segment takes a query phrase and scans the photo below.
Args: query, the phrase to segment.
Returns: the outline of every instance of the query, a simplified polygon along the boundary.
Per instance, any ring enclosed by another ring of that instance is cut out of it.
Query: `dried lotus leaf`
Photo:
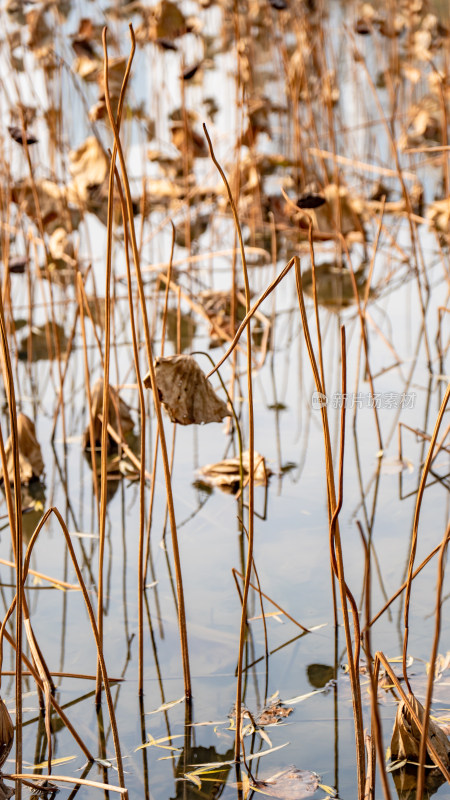
[[[431,220],[437,229],[445,234],[450,234],[450,198],[446,198],[441,200],[437,200],[429,204],[427,211],[427,218]]]
[[[2,767],[8,756],[13,744],[14,736],[14,727],[11,718],[4,701],[0,697],[0,768]]]
[[[69,152],[70,170],[73,179],[68,188],[69,199],[76,203],[85,202],[89,199],[89,187],[101,185],[107,177],[109,169],[109,165],[108,160],[101,146],[96,137],[90,136],[85,141],[77,150]]]
[[[133,430],[134,424],[131,416],[129,407],[112,386],[109,386],[109,412],[108,410],[109,423],[117,432],[125,436]],[[102,423],[99,417],[103,411],[103,379],[99,378],[94,385],[91,392],[91,413],[93,421],[94,435],[95,444],[100,444],[102,435]],[[90,447],[90,433],[88,424],[83,434],[83,447],[85,450]],[[109,436],[109,444],[112,444],[112,440]]]
[[[172,421],[183,425],[221,422],[223,418],[230,415],[226,405],[218,396],[193,357],[185,354],[155,359],[155,366],[156,383],[161,401]],[[150,372],[144,379],[144,384],[147,388],[151,387]]]
[[[12,188],[12,201],[20,206],[22,212],[34,220],[38,220],[35,204],[34,191],[37,191],[41,218],[45,231],[50,234],[64,223],[66,227],[71,230],[78,227],[81,217],[78,209],[68,208],[69,194],[67,189],[50,180],[42,179],[35,181],[34,186],[29,177],[16,182]]]
[[[156,11],[156,38],[164,38],[173,39],[186,33],[186,20],[183,14],[180,10],[177,5],[169,0],[162,0]]]
[[[421,733],[412,716],[407,705],[402,700],[398,707],[391,742],[391,760],[404,760],[418,762],[420,749]],[[431,762],[436,763],[434,757],[428,749],[428,742],[431,738],[433,746],[443,763],[448,767],[450,763],[449,757],[450,751],[450,742],[444,732],[431,718],[428,727],[427,753]],[[419,720],[423,723],[424,713],[424,708],[416,698],[410,694],[408,700]]]
[[[240,462],[239,457],[221,460],[223,461],[212,464],[206,465],[199,470],[205,481],[211,485],[221,489],[222,491],[235,493],[238,490],[240,481]],[[270,469],[266,468],[264,457],[255,451],[254,454],[254,479],[255,485],[264,486],[268,484],[268,479],[272,473]],[[243,451],[242,458],[244,477],[244,481],[248,480],[249,470],[249,451]]]
[[[17,419],[18,442],[19,452],[19,466],[20,480],[21,484],[27,484],[34,479],[38,479],[42,474],[44,470],[44,464],[40,446],[36,438],[35,426],[31,419],[22,413],[19,413]],[[14,452],[11,435],[7,441],[5,449],[7,464],[8,478],[11,484],[14,480]]]

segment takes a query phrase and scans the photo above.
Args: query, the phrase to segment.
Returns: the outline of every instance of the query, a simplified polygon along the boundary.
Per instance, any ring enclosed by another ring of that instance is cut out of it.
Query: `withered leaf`
[[[62,354],[65,351],[68,343],[63,326],[56,323],[52,325],[33,326],[29,332],[20,339],[19,344],[18,355],[20,360],[28,360],[29,356],[31,361],[34,363],[40,360],[53,360],[57,355],[56,338],[59,345],[59,349]],[[30,341],[31,339],[31,350],[29,353]]]
[[[407,760],[417,763],[419,759],[421,733],[404,701],[401,701],[398,707],[391,742],[391,759],[396,760]],[[444,764],[449,767],[450,742],[444,732],[434,721],[429,719],[428,739],[431,739],[433,746]],[[408,700],[421,723],[424,717],[424,708],[414,696],[409,693]],[[427,753],[431,762],[437,764],[429,749],[427,743]]]
[[[159,46],[164,50],[177,51],[178,49],[177,45],[169,39],[162,37],[158,37],[155,39],[155,43]]]
[[[14,727],[10,715],[6,706],[2,699],[0,697],[0,768],[2,767],[8,756],[13,744],[14,736]]]
[[[201,61],[196,63],[197,64],[191,65],[185,68],[182,74],[182,78],[186,81],[191,79],[194,77],[201,65]]]
[[[109,408],[108,415],[110,425],[120,434],[125,436],[133,430],[134,424],[131,416],[129,407],[119,395],[116,389],[109,385]],[[102,423],[97,415],[102,414],[103,408],[103,379],[99,378],[91,389],[91,414],[93,419],[94,439],[96,444],[101,443],[102,429]],[[90,431],[88,425],[83,434],[83,447],[85,450],[90,447]],[[110,446],[113,440],[108,436]]]
[[[34,189],[37,191],[42,222],[46,232],[51,233],[65,222],[68,228],[73,229],[78,227],[81,217],[79,211],[68,207],[69,198],[67,189],[53,181],[45,179],[35,181],[34,188],[30,179],[19,180],[12,188],[12,201],[20,206],[22,211],[34,220],[38,220],[34,197]]]
[[[0,778],[0,800],[8,800],[13,796],[15,792],[13,788],[9,786]]]
[[[263,781],[256,780],[252,787],[264,793],[282,800],[299,800],[312,794],[318,789],[320,780],[319,776],[312,772],[305,770],[299,770],[294,766],[290,766]]]
[[[19,413],[17,419],[18,440],[19,454],[19,464],[20,480],[21,484],[28,484],[31,480],[39,478],[45,469],[40,446],[36,438],[35,426],[31,419],[22,413]],[[5,449],[7,461],[8,480],[13,483],[14,478],[14,453],[11,435],[7,441]]]
[[[26,143],[27,145],[31,145],[37,143],[38,139],[28,132],[17,126],[8,126],[8,130],[13,140],[22,146]]]
[[[427,218],[431,220],[437,229],[445,234],[450,234],[450,198],[443,198],[445,199],[435,201],[429,204],[427,211]]]
[[[156,38],[161,39],[173,39],[186,33],[186,21],[184,15],[175,3],[170,0],[162,0],[156,11]]]
[[[9,259],[8,264],[8,269],[11,274],[21,274],[25,273],[28,261],[25,257],[14,257]]]
[[[69,235],[65,229],[61,227],[57,227],[53,232],[49,240],[49,253],[52,259],[51,264],[56,267],[66,267],[75,265],[74,254],[74,247]]]
[[[156,359],[155,364],[156,383],[161,401],[169,415],[172,421],[184,425],[214,422],[221,422],[225,417],[230,415],[226,405],[218,396],[193,357],[186,355],[175,355]],[[149,372],[144,379],[144,384],[147,388],[151,388],[151,380]]]
[[[89,187],[96,185],[101,185],[107,176],[109,168],[108,160],[98,140],[93,136],[86,138],[85,142],[76,150],[69,152],[70,167],[70,171],[73,177],[71,184],[69,184],[69,198],[76,202],[86,202],[89,197]]]
[[[308,192],[304,192],[298,197],[296,205],[300,208],[317,208],[325,204],[326,200],[324,196],[318,193]]]
[[[315,267],[316,289],[318,303],[336,309],[349,306],[355,302],[355,298],[351,274],[347,268],[335,262],[326,262]],[[364,261],[354,272],[358,293],[363,294],[366,284],[366,270]],[[305,293],[312,296],[313,292],[312,269],[307,269],[304,273],[302,280]]]

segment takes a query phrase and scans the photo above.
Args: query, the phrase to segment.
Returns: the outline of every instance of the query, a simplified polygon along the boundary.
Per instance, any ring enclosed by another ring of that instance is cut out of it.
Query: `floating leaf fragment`
[[[180,751],[180,748],[175,747],[171,745],[164,745],[163,742],[169,742],[173,739],[178,738],[183,738],[183,734],[174,735],[155,739],[151,734],[147,734],[148,738],[148,741],[135,748],[135,752],[142,749],[153,746],[163,749],[176,751]]]
[[[184,354],[155,359],[155,371],[157,386],[161,401],[173,422],[177,422],[183,425],[221,422],[223,418],[230,415],[226,405],[217,395],[209,382],[193,357]],[[151,387],[150,372],[144,377],[144,384],[147,388]]]
[[[258,780],[251,784],[251,788],[255,789],[273,797],[280,798],[280,800],[299,800],[312,794],[316,791],[319,786],[320,779],[318,775],[312,772],[305,770],[299,770],[294,766],[290,766],[285,769],[268,778],[263,781]]]
[[[287,704],[296,704],[302,702],[307,699],[317,694],[323,693],[326,689],[325,686],[324,688],[309,692],[284,701]]]
[[[153,714],[171,709],[172,707],[185,701],[185,696],[182,696],[182,697],[176,700],[167,702],[163,704],[153,711],[149,712],[145,713],[152,714]]]
[[[186,773],[185,772],[184,776],[187,780],[194,784],[198,789],[201,789],[201,781],[199,777],[195,774],[191,773],[192,774]]]
[[[61,764],[69,762],[75,759],[77,757],[74,755],[71,756],[63,757],[56,759],[52,759],[51,762],[52,766]],[[31,765],[26,766],[27,769],[38,769],[47,768],[48,764],[48,761],[45,761]]]

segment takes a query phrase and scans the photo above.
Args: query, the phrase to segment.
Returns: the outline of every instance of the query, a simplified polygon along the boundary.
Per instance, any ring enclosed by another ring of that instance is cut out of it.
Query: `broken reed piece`
[[[31,419],[23,413],[19,413],[17,417],[18,444],[19,450],[19,464],[20,480],[21,484],[28,485],[31,481],[39,479],[44,470],[44,464],[41,449],[36,437],[35,426]],[[9,436],[5,447],[5,451],[7,462],[8,479],[11,484],[14,482],[14,450],[11,436]]]
[[[155,376],[160,399],[171,420],[182,425],[199,424],[204,424],[212,422],[221,422],[226,417],[231,415],[225,402],[217,396],[211,384],[193,357],[188,355],[176,355],[155,359]],[[149,372],[144,378],[144,384],[145,388],[151,388],[151,377]]]

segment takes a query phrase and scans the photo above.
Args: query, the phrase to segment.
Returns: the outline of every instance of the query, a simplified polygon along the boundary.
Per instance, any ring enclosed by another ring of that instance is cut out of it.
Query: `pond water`
[[[4,128],[2,214],[2,290],[17,408],[34,422],[45,468],[39,479],[22,488],[24,548],[47,507],[56,507],[65,521],[95,613],[98,605],[100,523],[92,470],[86,364],[91,388],[104,374],[108,151],[113,142],[103,100],[101,29],[107,23],[110,59],[129,56],[128,22],[132,21],[138,42],[122,127],[154,354],[192,353],[205,374],[221,358],[230,339],[233,269],[237,269],[237,316],[244,317],[239,246],[223,183],[210,157],[200,123],[205,122],[216,154],[230,181],[244,235],[253,303],[294,256],[300,256],[306,312],[317,359],[318,349],[307,219],[311,218],[326,396],[336,483],[342,398],[340,329],[345,325],[347,378],[343,503],[339,518],[346,579],[365,625],[366,558],[357,522],[370,543],[372,617],[406,580],[417,495],[429,443],[448,382],[449,311],[449,21],[447,4],[317,2],[169,3],[152,6],[144,4],[8,4],[2,18],[3,124],[17,127],[15,138]],[[110,382],[130,408],[134,431],[125,437],[132,453],[110,451],[103,574],[103,643],[129,796],[150,798],[245,797],[252,791],[231,763],[211,774],[186,775],[204,762],[232,762],[242,582],[247,553],[248,514],[237,495],[209,482],[200,468],[240,454],[232,419],[200,425],[175,425],[164,412],[183,581],[193,700],[186,705],[177,615],[176,575],[160,450],[152,499],[152,475],[157,429],[151,393],[146,390],[145,529],[151,532],[143,598],[143,695],[139,696],[139,648],[140,416],[128,297],[123,225],[117,208],[112,247]],[[321,776],[314,797],[357,798],[355,738],[347,653],[339,598],[337,627],[334,621],[324,436],[292,268],[252,317],[255,450],[264,457],[268,484],[255,486],[254,557],[266,618],[268,658],[259,593],[250,588],[243,665],[244,741],[246,755],[274,751],[249,763],[253,777],[262,781],[291,765]],[[52,515],[39,535],[31,557],[26,597],[34,633],[55,683],[55,697],[92,754],[105,762],[86,767],[86,757],[56,713],[51,714],[53,773],[118,786],[112,729],[104,696],[100,710],[95,705],[96,646],[82,592],[53,585],[51,580],[78,582],[59,522]],[[425,705],[427,670],[435,629],[437,557],[414,580],[409,618],[408,673],[416,698]],[[449,522],[449,452],[445,441],[430,470],[422,504],[415,567],[440,543]],[[48,745],[35,682],[23,675],[23,773],[45,775]],[[402,593],[372,627],[372,654],[381,649],[400,678],[404,628]],[[246,450],[250,439],[245,337],[219,371],[233,398]],[[398,692],[380,687],[378,695],[384,750],[388,749],[398,704]],[[15,652],[5,641],[1,695],[15,721]],[[434,691],[433,714],[446,722],[448,670],[443,658]],[[149,370],[134,266],[131,297],[137,322],[141,376]],[[0,557],[14,562],[6,500],[2,493]],[[5,615],[15,595],[15,569],[1,562],[1,591]],[[449,651],[448,578],[444,578],[439,654]],[[364,652],[360,663],[364,727],[371,728],[369,680]],[[415,785],[393,771],[388,778],[392,796],[415,797]],[[111,789],[60,783],[63,796],[98,797]],[[304,797],[293,780],[287,785],[258,787],[273,797]],[[125,64],[111,63],[110,92],[116,105]],[[271,725],[259,715],[280,699],[288,711]],[[5,443],[11,429],[5,385],[0,427]],[[24,125],[39,141],[23,146]],[[360,318],[348,267],[355,270]],[[449,795],[438,780],[425,791]],[[216,374],[210,379],[218,395],[227,400]],[[14,773],[14,759],[8,758],[2,771]],[[369,349],[364,354],[361,316]],[[446,414],[437,441],[447,433]],[[14,615],[6,628],[15,637]],[[173,266],[169,267],[174,222]],[[374,796],[384,796],[378,779]]]

